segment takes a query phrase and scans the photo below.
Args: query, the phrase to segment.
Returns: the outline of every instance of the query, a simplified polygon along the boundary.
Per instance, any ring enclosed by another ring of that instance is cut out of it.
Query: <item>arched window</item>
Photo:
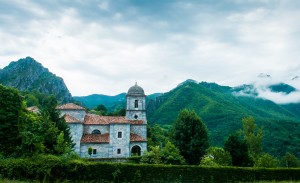
[[[101,134],[100,130],[96,129],[92,131],[92,134]]]
[[[135,119],[138,119],[138,115],[136,113],[134,116]]]
[[[136,107],[134,108],[138,108],[138,100],[135,100],[134,106]]]
[[[141,150],[140,146],[136,145],[132,147],[131,152],[131,156],[140,156],[141,154]]]

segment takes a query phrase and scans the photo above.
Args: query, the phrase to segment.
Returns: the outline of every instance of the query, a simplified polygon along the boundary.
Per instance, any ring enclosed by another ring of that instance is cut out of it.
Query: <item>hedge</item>
[[[275,169],[253,168],[229,167],[213,167],[187,166],[155,165],[132,164],[120,163],[113,163],[91,162],[80,160],[63,161],[55,156],[49,156],[45,158],[33,159],[12,159],[0,160],[0,178],[24,180],[36,180],[52,182],[68,180],[72,182],[80,181],[97,182],[104,182],[108,181],[119,182],[195,182],[231,182],[242,181],[249,182],[265,180],[269,181],[300,180],[300,169]]]

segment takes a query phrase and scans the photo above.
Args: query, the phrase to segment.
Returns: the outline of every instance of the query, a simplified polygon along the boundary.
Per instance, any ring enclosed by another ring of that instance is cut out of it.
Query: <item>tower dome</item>
[[[127,95],[128,96],[145,96],[143,88],[137,85],[137,83],[135,83],[135,85],[129,88]]]

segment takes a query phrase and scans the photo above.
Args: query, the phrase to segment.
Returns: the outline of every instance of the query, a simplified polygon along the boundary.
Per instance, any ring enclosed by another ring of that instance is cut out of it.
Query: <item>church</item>
[[[126,116],[102,116],[88,113],[86,109],[80,106],[70,103],[59,106],[57,108],[64,117],[70,128],[70,132],[72,139],[75,144],[74,149],[81,157],[102,158],[126,158],[135,155],[142,155],[147,149],[147,130],[146,107],[146,102],[145,100],[146,96],[142,87],[138,86],[137,83],[129,89],[126,96]],[[92,153],[90,157],[87,149],[92,148]]]

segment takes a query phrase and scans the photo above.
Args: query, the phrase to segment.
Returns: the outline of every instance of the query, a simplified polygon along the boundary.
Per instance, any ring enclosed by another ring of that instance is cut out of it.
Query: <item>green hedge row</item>
[[[300,169],[272,169],[250,168],[224,167],[210,167],[188,166],[151,165],[116,163],[104,163],[90,162],[79,160],[64,161],[54,156],[48,156],[50,157],[39,159],[16,159],[0,160],[0,178],[16,179],[23,180],[37,180],[53,182],[54,181],[70,180],[72,182],[80,181],[99,182],[111,181],[118,182],[198,182],[228,182],[245,181],[250,182],[254,181],[267,180],[271,181],[274,180],[278,181],[287,180],[300,180]]]

